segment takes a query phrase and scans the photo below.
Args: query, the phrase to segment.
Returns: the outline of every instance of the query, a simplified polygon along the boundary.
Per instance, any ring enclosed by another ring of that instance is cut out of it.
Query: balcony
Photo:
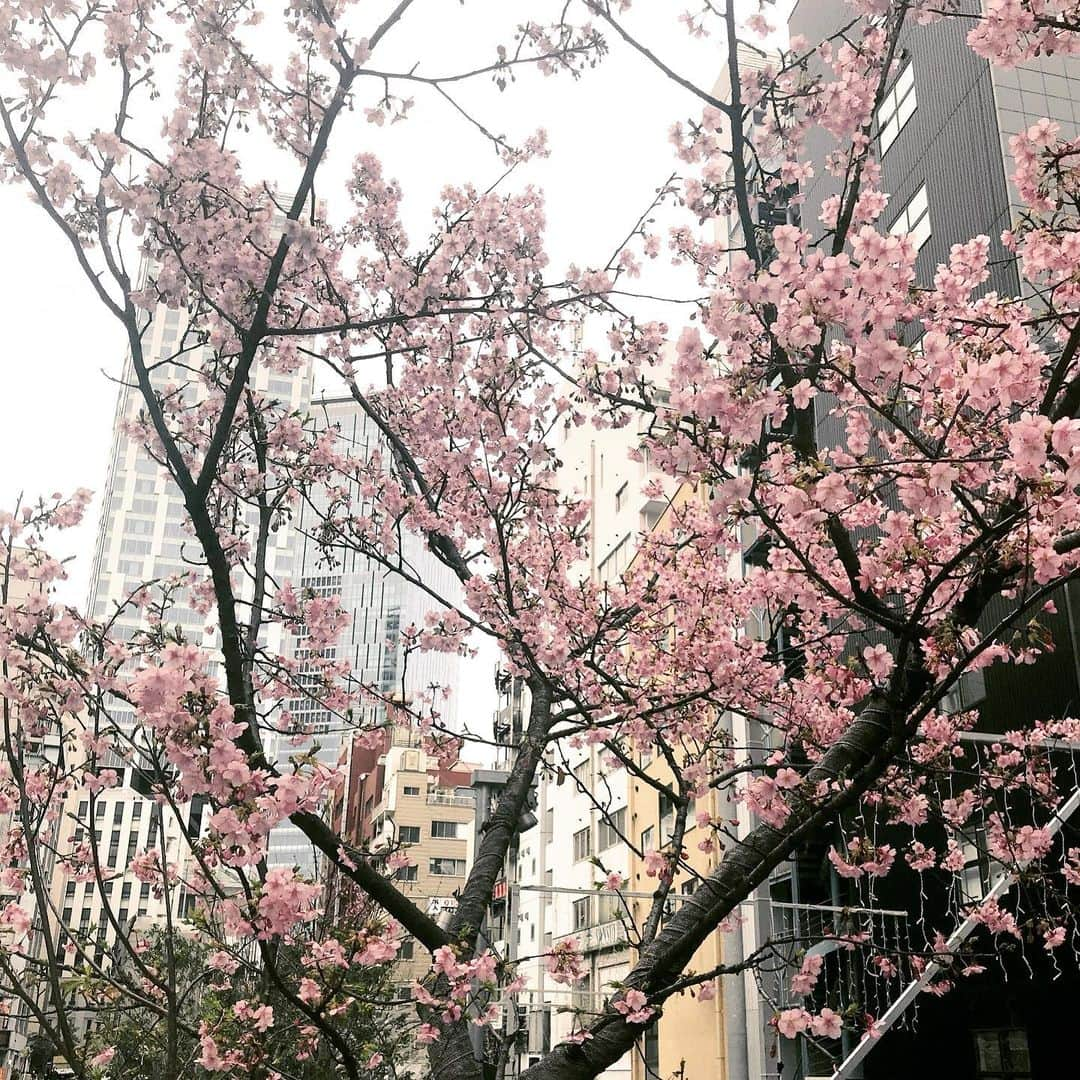
[[[428,792],[426,799],[428,805],[456,807],[466,809],[473,809],[475,805],[475,795],[461,795],[438,792]]]
[[[880,1017],[913,977],[908,958],[911,952],[907,912],[887,909],[782,903],[774,901],[769,904],[776,963],[769,963],[761,981],[762,992],[772,1007],[778,1010],[794,1007],[827,1006],[841,1013],[853,1006]],[[791,978],[799,969],[802,955],[823,957],[822,971],[809,995],[796,994],[791,987]]]

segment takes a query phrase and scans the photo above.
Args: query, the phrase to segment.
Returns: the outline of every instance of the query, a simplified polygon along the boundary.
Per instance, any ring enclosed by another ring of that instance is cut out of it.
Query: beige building
[[[395,728],[391,746],[382,754],[352,746],[348,770],[348,781],[331,813],[347,842],[374,850],[400,850],[409,858],[409,864],[398,869],[395,880],[418,905],[435,918],[445,918],[457,908],[457,893],[463,887],[471,861],[476,804],[470,785],[475,765],[460,762],[446,768],[420,746],[418,732]],[[425,974],[430,969],[430,957],[410,939],[403,943],[398,978],[402,986]]]

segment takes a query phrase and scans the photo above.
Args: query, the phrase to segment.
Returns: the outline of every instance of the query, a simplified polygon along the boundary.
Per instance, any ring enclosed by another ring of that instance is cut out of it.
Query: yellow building
[[[681,1080],[743,1080],[728,1075],[725,1030],[724,994],[720,981],[711,982],[716,996],[702,1001],[698,989],[673,996],[664,1005],[660,1019],[647,1034],[640,1052],[634,1056],[632,1078],[636,1080],[677,1077]],[[628,791],[629,834],[642,852],[664,850],[674,824],[674,807],[653,787],[640,778],[631,778]],[[694,873],[682,872],[676,878],[666,904],[671,910],[693,891],[697,875],[706,876],[715,868],[720,856],[697,848],[705,834],[695,823],[695,813],[704,811],[713,816],[721,816],[720,797],[715,791],[689,809],[683,844],[685,861]],[[723,962],[723,931],[717,930],[695,953],[688,971],[706,972]],[[704,500],[703,490],[686,485],[679,489],[655,525],[657,532],[671,528],[681,507]],[[644,859],[631,852],[627,893],[652,893],[659,880],[648,875]],[[647,773],[666,785],[674,778],[664,758],[641,759]],[[640,928],[648,917],[653,901],[640,895],[629,903],[636,927]],[[741,994],[741,984],[734,989]]]
[[[696,990],[673,996],[665,1003],[660,1020],[645,1038],[644,1053],[634,1057],[633,1080],[655,1080],[655,1075],[665,1078],[674,1076],[686,1080],[719,1080],[727,1078],[723,991],[715,979],[716,997],[703,1001]],[[639,779],[631,780],[629,801],[630,819],[641,850],[662,850],[674,820],[656,789]],[[698,875],[707,876],[715,867],[719,857],[697,849],[704,831],[695,826],[691,813],[684,837],[685,860]],[[696,952],[687,971],[706,972],[723,962],[723,931],[716,931]],[[647,875],[644,860],[632,853],[629,892],[641,893],[656,889],[658,879]],[[685,871],[676,877],[667,903],[672,909],[692,892],[697,878]],[[635,924],[640,927],[647,918],[652,905],[651,899],[638,898],[630,902]],[[647,772],[662,782],[671,781],[671,772],[662,758],[649,762]],[[719,798],[714,791],[705,803],[699,800],[694,809],[715,814],[719,808],[711,804]]]

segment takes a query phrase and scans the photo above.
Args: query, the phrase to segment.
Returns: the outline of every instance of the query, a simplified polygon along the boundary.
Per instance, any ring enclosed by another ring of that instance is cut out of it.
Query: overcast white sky
[[[108,375],[118,375],[125,347],[117,327],[100,306],[50,223],[18,187],[0,187],[0,219],[6,244],[0,270],[4,363],[0,386],[0,505],[9,508],[20,491],[30,496],[86,486],[100,494],[104,483],[115,397]],[[612,54],[580,81],[527,75],[502,95],[484,79],[462,93],[487,126],[517,139],[542,126],[548,129],[552,156],[524,177],[546,189],[553,273],[570,262],[602,264],[675,164],[667,133],[672,122],[700,113],[700,103],[612,37]],[[409,226],[417,239],[427,231],[428,214],[445,182],[490,182],[500,170],[488,144],[433,95],[417,87],[415,108],[409,122],[381,129],[366,123],[360,110],[347,116],[336,132],[330,174],[340,176],[358,150],[373,150],[404,186]],[[492,42],[509,41],[515,24],[536,11],[549,12],[561,6],[544,0],[418,0],[378,55],[379,67],[395,65],[443,75],[490,56]],[[633,10],[627,22],[672,64],[707,87],[718,71],[721,44],[718,40],[692,41],[677,23],[680,4],[654,2],[648,11]],[[62,553],[77,556],[63,600],[84,603],[98,508],[96,499],[86,524],[68,535]],[[279,186],[287,190],[295,178],[279,177]],[[360,6],[389,11],[389,2]]]

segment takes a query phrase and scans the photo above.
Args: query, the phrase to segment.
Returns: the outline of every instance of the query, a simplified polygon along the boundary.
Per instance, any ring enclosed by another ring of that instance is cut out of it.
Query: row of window
[[[918,106],[913,64],[909,61],[900,72],[886,94],[876,113],[880,155],[884,156],[915,112]],[[896,217],[888,230],[893,234],[906,233],[910,235],[916,251],[921,250],[931,235],[931,224],[926,187],[924,183]]]
[[[449,821],[431,821],[430,834],[432,838],[441,839],[465,839],[465,823]],[[417,825],[403,825],[398,828],[399,841],[412,844],[421,842],[421,827]]]
[[[461,858],[431,857],[429,861],[428,872],[430,876],[464,877],[466,872],[466,860]],[[395,875],[397,880],[403,882],[414,882],[418,880],[418,866],[411,865],[399,869]]]
[[[572,909],[573,931],[579,931],[594,925],[602,925],[616,920],[625,913],[618,895],[610,893],[601,893],[595,896],[587,896],[573,902]]]
[[[597,823],[597,852],[613,847],[626,836],[626,812],[624,807]],[[581,861],[589,858],[593,855],[591,826],[587,826],[573,834],[574,861]],[[661,843],[667,843],[674,828],[674,807],[665,808],[665,797],[661,796],[661,814],[660,829]],[[656,827],[650,826],[640,833],[639,847],[642,852],[657,848]],[[692,803],[687,814],[688,823],[692,828],[694,813]]]
[[[598,823],[596,833],[597,851],[603,851],[619,843],[625,835],[626,810],[625,807],[607,815]],[[573,834],[573,852],[575,861],[580,861],[591,857],[593,853],[592,843],[593,841],[592,826],[587,826]]]

